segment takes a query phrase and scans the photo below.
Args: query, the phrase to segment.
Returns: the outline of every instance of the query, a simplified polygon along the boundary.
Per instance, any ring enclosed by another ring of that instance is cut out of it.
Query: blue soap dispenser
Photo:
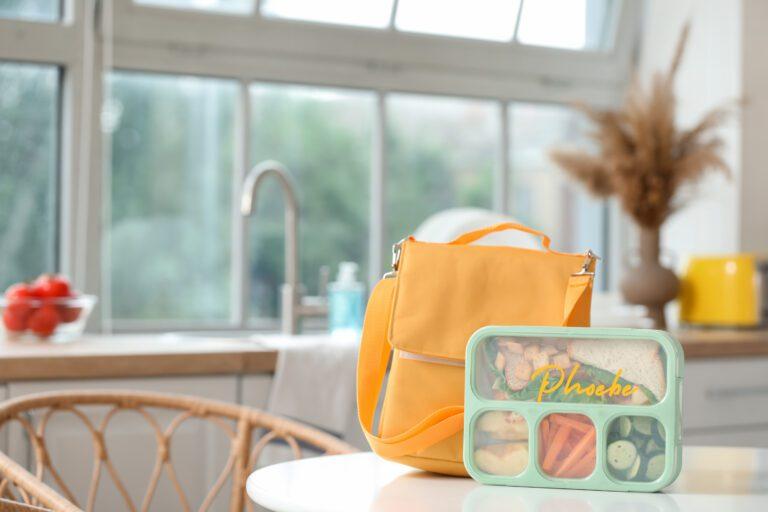
[[[353,262],[341,262],[336,281],[328,284],[329,322],[329,327],[333,338],[343,338],[358,339],[362,329],[364,310],[364,298],[365,288],[363,284],[357,280],[358,265]]]

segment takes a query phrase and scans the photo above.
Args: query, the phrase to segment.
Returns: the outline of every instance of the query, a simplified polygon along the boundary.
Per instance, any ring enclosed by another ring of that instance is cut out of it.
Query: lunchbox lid
[[[465,381],[465,420],[464,461],[470,475],[480,482],[493,484],[607,490],[655,491],[674,481],[681,466],[681,389],[684,360],[682,346],[666,332],[646,329],[615,328],[486,326],[474,332],[467,346]],[[539,459],[548,446],[544,433],[552,422],[571,426],[570,444],[557,446],[592,446],[592,466],[576,477],[564,470],[548,473],[555,459]],[[501,424],[501,441],[482,437],[488,432],[493,432]],[[500,462],[501,473],[483,470],[483,466]],[[519,474],[508,473],[516,460],[519,465]],[[577,436],[576,431],[591,432],[591,438]]]

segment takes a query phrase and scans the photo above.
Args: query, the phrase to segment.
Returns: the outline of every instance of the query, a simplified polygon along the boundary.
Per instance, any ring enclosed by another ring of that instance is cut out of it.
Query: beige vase
[[[680,285],[678,278],[673,271],[661,265],[659,260],[660,250],[660,236],[659,229],[652,229],[640,227],[639,257],[636,264],[629,267],[621,282],[620,287],[625,300],[632,304],[647,306],[649,316],[654,322],[654,327],[658,329],[666,329],[667,324],[663,307],[670,301],[676,298]]]

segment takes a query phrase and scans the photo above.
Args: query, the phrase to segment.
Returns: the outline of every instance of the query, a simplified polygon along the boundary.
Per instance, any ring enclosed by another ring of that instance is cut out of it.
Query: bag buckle
[[[590,271],[590,267],[591,267],[594,261],[598,261],[603,259],[591,250],[588,250],[586,254],[584,263],[578,272],[571,274],[573,276],[579,276],[584,275],[594,277],[595,273],[596,272]]]
[[[392,255],[391,270],[384,274],[383,278],[393,278],[397,275],[397,271],[399,267],[400,258],[402,250],[402,245],[408,239],[404,238],[392,246]]]

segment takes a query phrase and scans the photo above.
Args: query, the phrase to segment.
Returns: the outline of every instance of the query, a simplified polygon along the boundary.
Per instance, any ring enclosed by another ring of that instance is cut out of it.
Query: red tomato
[[[71,294],[70,282],[63,276],[52,274],[44,274],[37,278],[33,284],[32,291],[39,297],[48,299],[51,298],[60,298],[69,297]]]
[[[4,310],[2,314],[3,324],[8,331],[15,332],[23,332],[27,326],[27,320],[30,310],[29,306],[22,304],[9,304]]]
[[[54,331],[60,322],[60,316],[55,305],[47,304],[33,312],[29,318],[28,326],[38,337],[45,338],[49,337]]]
[[[35,295],[31,286],[26,283],[18,283],[10,286],[5,292],[5,297],[9,302],[16,301],[21,301],[25,300],[34,299]]]
[[[60,305],[58,309],[62,322],[69,323],[77,321],[82,311],[82,308],[76,306]]]
[[[26,322],[32,310],[34,305],[32,301],[36,299],[30,286],[25,283],[19,283],[9,287],[5,292],[5,296],[8,303],[3,315],[3,319],[7,329],[13,331],[23,331],[26,327]],[[5,311],[9,312],[6,315]]]

